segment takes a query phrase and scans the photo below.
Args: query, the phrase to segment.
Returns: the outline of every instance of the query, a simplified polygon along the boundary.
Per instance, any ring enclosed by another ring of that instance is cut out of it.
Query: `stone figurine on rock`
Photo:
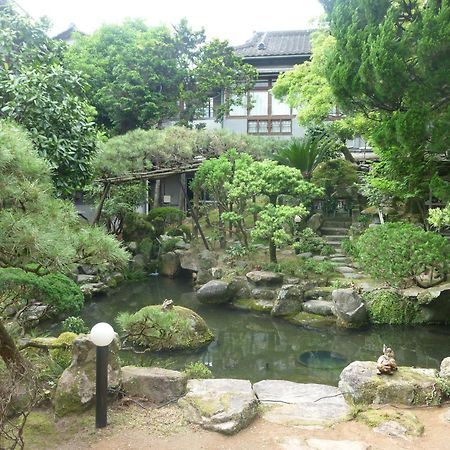
[[[385,345],[383,345],[383,355],[380,356],[377,361],[377,374],[380,375],[386,374],[390,375],[394,373],[398,369],[393,350]]]

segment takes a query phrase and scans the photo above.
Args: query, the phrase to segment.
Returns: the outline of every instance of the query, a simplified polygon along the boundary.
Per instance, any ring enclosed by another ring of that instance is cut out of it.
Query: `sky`
[[[170,25],[178,23],[185,16],[194,30],[204,27],[209,38],[227,39],[231,45],[239,45],[250,39],[254,31],[270,31],[312,28],[319,17],[324,13],[318,0],[284,0],[279,3],[275,1],[214,0],[69,0],[15,0],[23,9],[34,18],[45,16],[49,17],[54,25],[50,34],[54,35],[68,28],[73,22],[81,32],[92,33],[104,23],[120,23],[126,18],[142,18],[150,26],[165,24]]]

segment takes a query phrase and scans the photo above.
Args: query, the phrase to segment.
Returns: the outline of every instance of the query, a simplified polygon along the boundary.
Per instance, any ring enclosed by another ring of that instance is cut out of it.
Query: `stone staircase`
[[[334,217],[326,218],[320,230],[323,238],[335,249],[336,253],[341,253],[341,244],[343,240],[347,238],[348,231],[352,223],[351,218],[347,216],[340,217],[336,216]]]

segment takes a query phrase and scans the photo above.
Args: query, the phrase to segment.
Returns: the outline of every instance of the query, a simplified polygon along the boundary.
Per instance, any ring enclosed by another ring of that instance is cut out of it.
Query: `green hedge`
[[[445,276],[448,272],[448,263],[450,255],[450,243],[442,236],[433,232],[428,232],[412,224],[393,222],[369,228],[362,234],[356,243],[356,256],[366,272],[376,279],[382,280],[394,285],[399,285],[423,272],[430,267],[435,267]]]

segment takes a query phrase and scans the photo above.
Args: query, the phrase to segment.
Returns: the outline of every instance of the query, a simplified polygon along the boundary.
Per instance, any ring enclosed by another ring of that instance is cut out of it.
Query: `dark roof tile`
[[[235,47],[236,53],[240,56],[244,57],[296,55],[311,55],[311,49],[310,35],[315,30],[293,30],[289,31],[281,31],[255,32],[252,38],[244,44]]]

